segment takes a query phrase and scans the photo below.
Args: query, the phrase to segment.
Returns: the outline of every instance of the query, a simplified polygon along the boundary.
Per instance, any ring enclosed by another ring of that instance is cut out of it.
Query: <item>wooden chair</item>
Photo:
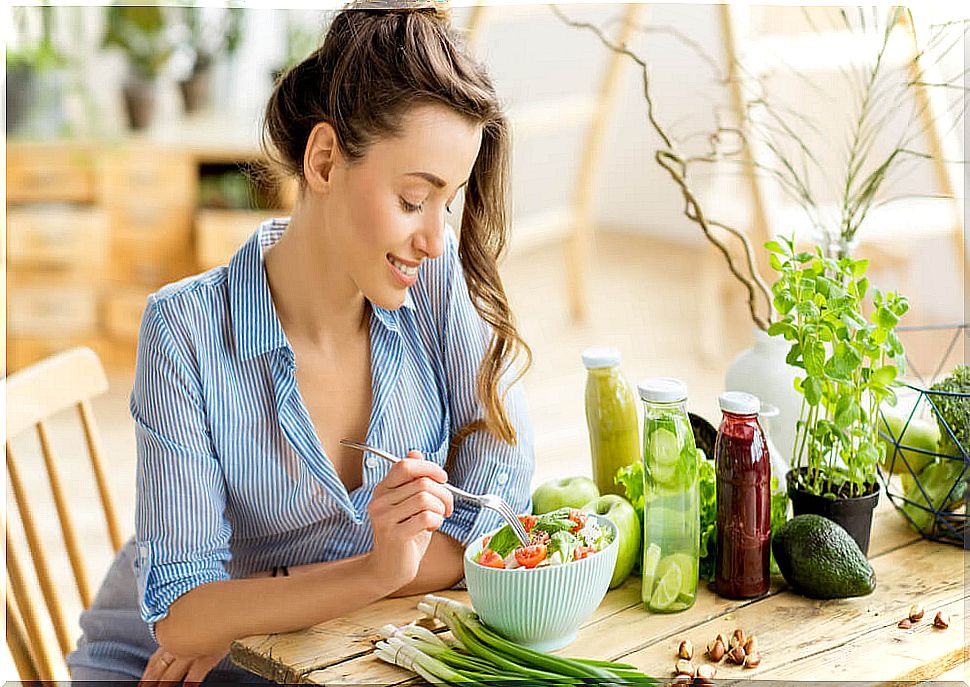
[[[74,348],[46,359],[4,379],[6,398],[6,465],[31,564],[43,597],[59,653],[48,651],[41,617],[28,590],[23,557],[10,536],[9,523],[5,523],[7,564],[6,627],[7,644],[21,678],[25,680],[52,680],[66,673],[63,661],[73,644],[62,609],[61,596],[70,586],[53,578],[35,516],[36,494],[27,492],[10,440],[31,428],[36,432],[64,543],[74,576],[74,582],[84,609],[89,606],[93,598],[82,553],[84,549],[78,541],[65,494],[72,487],[63,485],[46,426],[46,419],[73,406],[79,415],[111,545],[117,553],[122,543],[113,503],[108,491],[99,449],[99,439],[89,401],[107,390],[108,384],[102,363],[90,348]],[[26,470],[37,470],[37,465],[25,465]]]

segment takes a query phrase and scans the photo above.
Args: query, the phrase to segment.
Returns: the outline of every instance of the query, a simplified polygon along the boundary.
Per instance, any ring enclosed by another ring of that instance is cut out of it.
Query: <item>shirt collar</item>
[[[235,254],[228,265],[228,283],[233,333],[239,355],[244,360],[281,348],[292,350],[278,318],[266,275],[262,253],[280,238],[288,225],[288,218],[278,218],[264,221],[259,228]],[[387,310],[371,303],[372,311],[380,323],[390,331],[400,332],[400,310]],[[402,307],[414,311],[415,306],[410,289],[407,289]]]

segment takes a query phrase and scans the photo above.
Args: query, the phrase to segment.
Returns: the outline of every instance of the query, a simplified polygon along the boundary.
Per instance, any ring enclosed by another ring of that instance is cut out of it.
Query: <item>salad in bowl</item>
[[[541,651],[558,649],[573,641],[580,626],[589,618],[606,594],[615,566],[619,544],[616,525],[604,516],[567,508],[536,516],[520,516],[530,538],[530,544],[524,547],[508,526],[472,541],[466,549],[464,560],[465,580],[472,605],[484,623],[505,637],[524,646]]]
[[[603,527],[597,519],[578,509],[565,508],[540,515],[518,516],[530,538],[529,546],[523,546],[509,525],[483,538],[480,551],[472,557],[474,562],[484,567],[506,569],[530,569],[560,565],[583,559],[601,552],[612,542],[614,534],[612,529]]]

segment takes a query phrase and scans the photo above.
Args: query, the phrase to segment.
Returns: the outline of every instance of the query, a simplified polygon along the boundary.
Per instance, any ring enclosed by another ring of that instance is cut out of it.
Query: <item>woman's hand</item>
[[[227,654],[228,650],[200,657],[184,658],[178,657],[161,647],[150,657],[138,686],[160,682],[183,682],[187,685],[201,683],[208,674]]]
[[[410,451],[406,459],[394,465],[383,480],[375,487],[373,496],[368,508],[374,535],[374,547],[368,558],[372,572],[377,580],[393,589],[397,589],[414,579],[431,540],[431,535],[453,511],[452,495],[440,485],[447,481],[447,475],[441,467],[424,459],[420,452]]]

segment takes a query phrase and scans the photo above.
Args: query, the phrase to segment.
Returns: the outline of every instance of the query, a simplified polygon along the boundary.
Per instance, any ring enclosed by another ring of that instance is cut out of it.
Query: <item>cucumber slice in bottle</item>
[[[652,463],[665,466],[673,466],[679,461],[681,448],[680,441],[676,433],[663,427],[657,427],[649,434],[647,451]]]
[[[642,569],[642,579],[641,584],[643,589],[648,590],[652,590],[657,568],[661,558],[661,549],[656,543],[650,543],[644,554]]]

